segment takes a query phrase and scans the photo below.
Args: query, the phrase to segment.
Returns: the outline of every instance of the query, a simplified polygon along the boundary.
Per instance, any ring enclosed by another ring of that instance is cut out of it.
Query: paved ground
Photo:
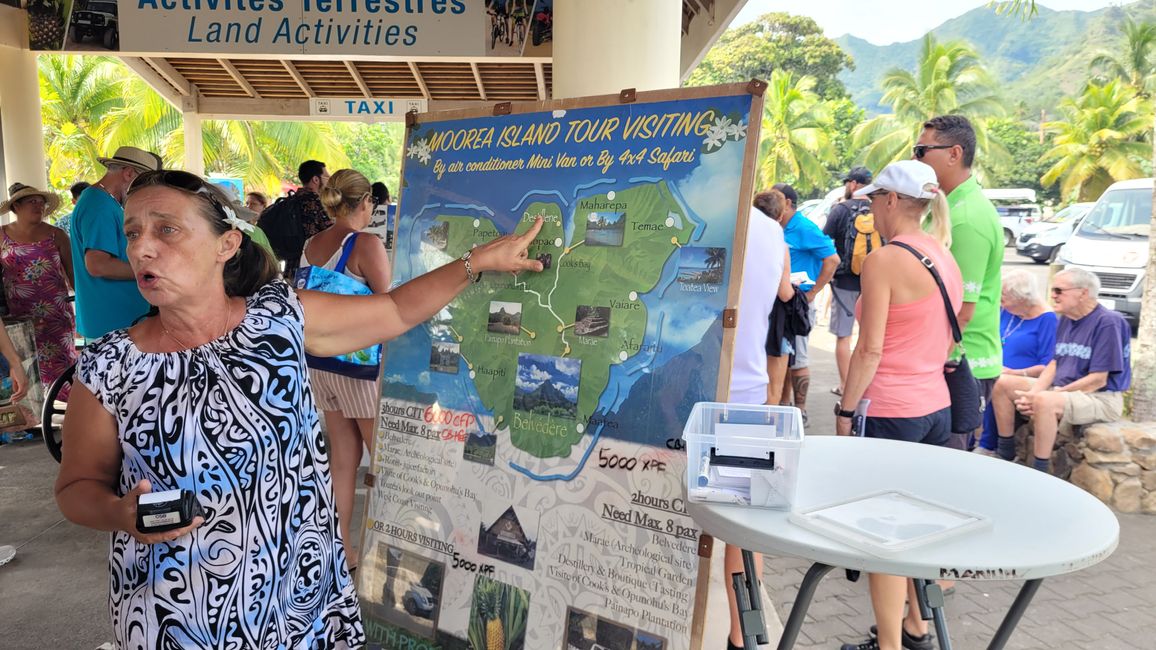
[[[62,519],[51,496],[57,468],[39,440],[0,446],[0,543],[19,547],[15,560],[0,568],[0,650],[36,648],[94,649],[111,640],[107,611],[107,534],[76,527]],[[1156,536],[1156,517],[1121,515],[1122,537],[1119,550],[1104,563],[1074,575],[1046,581],[1009,648],[1107,649],[1156,647]],[[820,587],[799,643],[800,648],[837,648],[842,641],[860,641],[872,618],[864,581],[853,585],[834,572]],[[1009,583],[980,583],[978,587],[962,583],[946,605],[955,644],[958,649],[982,648],[1014,596],[1016,585]],[[813,337],[813,382],[809,436],[833,434],[832,396],[827,390],[837,382],[832,353],[834,341],[821,326]],[[784,620],[806,566],[799,560],[767,558],[765,585]]]
[[[1009,650],[1143,649],[1156,647],[1156,535],[1156,517],[1140,515],[1119,515],[1121,534],[1119,549],[1103,563],[1078,573],[1046,580],[1008,645]],[[873,622],[865,577],[855,584],[846,580],[841,571],[833,571],[819,586],[798,642],[797,648],[838,648],[842,642],[861,642]],[[1019,583],[1005,582],[960,583],[945,603],[953,646],[962,650],[985,648],[1018,591]],[[764,581],[781,619],[785,621],[808,564],[795,558],[766,558]]]

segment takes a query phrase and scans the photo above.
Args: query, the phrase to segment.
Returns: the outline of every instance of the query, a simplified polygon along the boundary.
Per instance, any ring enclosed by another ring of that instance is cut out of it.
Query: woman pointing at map
[[[110,607],[117,647],[362,647],[365,637],[333,505],[328,452],[321,435],[304,352],[319,356],[345,354],[393,338],[424,322],[485,272],[541,271],[541,264],[527,256],[527,247],[542,227],[539,219],[523,234],[500,237],[386,294],[348,296],[293,290],[279,278],[273,259],[248,236],[249,228],[222,192],[193,173],[163,170],[138,176],[124,205],[127,254],[139,288],[156,312],[130,328],[111,333],[85,348],[65,418],[63,458],[55,495],[63,515],[77,524],[112,532],[110,558]],[[148,517],[138,517],[138,505],[160,500],[159,492],[188,490],[202,513],[178,528],[153,532]]]

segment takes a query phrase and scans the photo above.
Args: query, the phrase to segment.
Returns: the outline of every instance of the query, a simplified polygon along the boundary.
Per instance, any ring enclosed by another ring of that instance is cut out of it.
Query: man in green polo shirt
[[[913,158],[929,165],[935,170],[942,191],[947,193],[952,225],[951,251],[960,269],[964,283],[964,303],[958,317],[963,333],[963,344],[969,365],[980,385],[981,409],[985,408],[993,387],[1002,370],[1002,346],[999,334],[999,310],[1001,294],[1001,270],[1004,252],[1004,239],[998,215],[992,203],[984,196],[972,172],[976,148],[976,133],[966,117],[946,114],[927,121],[913,150]],[[971,432],[954,432],[950,446],[969,449]]]

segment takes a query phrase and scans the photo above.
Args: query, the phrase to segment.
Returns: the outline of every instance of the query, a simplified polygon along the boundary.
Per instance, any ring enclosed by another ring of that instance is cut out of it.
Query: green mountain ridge
[[[972,44],[1000,87],[1010,114],[1018,114],[1027,119],[1038,120],[1040,111],[1046,111],[1050,120],[1056,117],[1055,108],[1062,97],[1076,94],[1088,78],[1088,63],[1100,50],[1119,51],[1122,41],[1122,26],[1127,16],[1137,20],[1156,20],[1156,2],[1141,0],[1128,5],[1108,7],[1093,11],[1056,11],[1038,4],[1038,14],[1028,20],[996,14],[993,8],[980,7],[945,22],[930,32],[939,40],[964,40]],[[856,71],[841,73],[840,78],[856,103],[872,113],[888,112],[887,108],[879,105],[881,81],[886,72],[898,66],[914,72],[922,39],[878,47],[856,36],[846,35],[834,40],[855,60]]]

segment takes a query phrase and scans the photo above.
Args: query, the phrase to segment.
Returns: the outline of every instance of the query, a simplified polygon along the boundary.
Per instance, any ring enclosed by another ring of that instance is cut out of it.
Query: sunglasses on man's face
[[[1052,295],[1057,297],[1068,291],[1079,289],[1082,287],[1052,287],[1051,290]]]
[[[917,144],[912,149],[913,156],[918,160],[922,160],[924,158],[928,151],[939,149],[949,149],[956,145],[937,145]]]

